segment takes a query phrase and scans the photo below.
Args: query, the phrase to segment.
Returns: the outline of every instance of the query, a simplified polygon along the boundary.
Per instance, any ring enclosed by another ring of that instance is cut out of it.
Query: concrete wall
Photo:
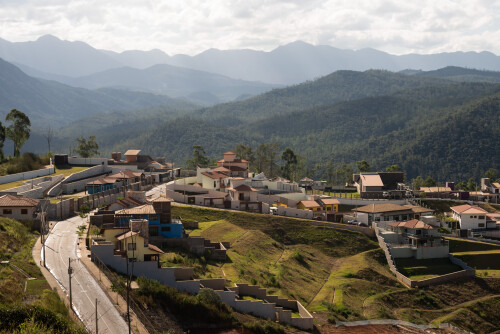
[[[307,219],[312,219],[313,215],[312,211],[308,210],[302,210],[298,209],[279,206],[277,210],[278,215],[282,215],[283,216],[300,218]]]
[[[402,258],[410,258],[414,256],[414,251],[409,247],[390,247],[390,252],[393,259]]]
[[[98,176],[106,173],[111,171],[106,165],[100,165],[88,168],[88,169],[72,174],[67,177],[59,184],[50,189],[47,194],[49,196],[55,196],[59,195],[62,188],[64,184],[73,182]]]
[[[44,177],[36,179],[24,181],[23,186],[8,189],[4,192],[0,192],[0,195],[7,194],[5,193],[14,194],[20,196],[38,199],[43,198],[46,191],[56,184],[61,181],[65,177],[62,175],[58,175],[56,176],[48,177]]]
[[[96,166],[95,165],[107,164],[109,158],[90,158],[72,157],[68,157],[68,163],[71,165]]]
[[[0,184],[3,184],[17,181],[30,179],[48,175],[56,173],[55,172],[55,170],[53,166],[50,167],[27,172],[12,174],[0,177]]]
[[[447,245],[445,246],[421,247],[417,247],[415,256],[418,260],[419,259],[444,258],[449,256],[449,246]]]

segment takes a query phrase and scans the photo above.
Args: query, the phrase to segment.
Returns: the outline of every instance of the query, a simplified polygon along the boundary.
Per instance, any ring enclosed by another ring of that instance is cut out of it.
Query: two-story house
[[[488,212],[481,208],[477,206],[473,206],[468,204],[456,206],[451,207],[453,218],[458,221],[460,229],[469,229],[474,230],[487,228],[487,216]]]

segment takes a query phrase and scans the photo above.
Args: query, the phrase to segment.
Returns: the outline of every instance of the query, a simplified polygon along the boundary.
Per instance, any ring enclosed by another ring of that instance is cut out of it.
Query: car
[[[391,193],[387,191],[384,191],[383,193],[383,197],[386,198],[390,198],[391,197]]]
[[[346,223],[356,225],[359,223],[358,221],[354,219],[355,220],[350,220]]]
[[[359,222],[357,225],[359,226],[368,227],[368,224],[364,222]]]

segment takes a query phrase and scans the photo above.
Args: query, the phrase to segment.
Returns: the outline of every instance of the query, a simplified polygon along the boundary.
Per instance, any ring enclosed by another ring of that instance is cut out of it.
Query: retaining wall
[[[55,172],[55,170],[54,166],[50,166],[49,168],[45,168],[26,172],[13,174],[2,176],[0,178],[0,184],[3,184],[17,181],[31,179],[39,177],[48,175],[56,173]]]
[[[304,210],[292,208],[281,206],[280,205],[277,209],[278,216],[279,215],[290,217],[300,218],[307,219],[311,219],[313,218],[313,214],[311,210]]]
[[[95,165],[107,164],[107,163],[109,159],[107,158],[90,158],[72,157],[68,157],[68,163],[71,165],[96,166]]]

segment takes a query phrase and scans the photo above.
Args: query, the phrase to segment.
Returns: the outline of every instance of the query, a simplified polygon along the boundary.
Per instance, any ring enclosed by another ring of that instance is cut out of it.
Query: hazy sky
[[[63,39],[84,41],[97,48],[119,51],[134,49],[148,50],[158,48],[172,55],[179,53],[195,54],[210,48],[226,49],[245,48],[264,50],[268,51],[280,45],[299,40],[315,44],[329,45],[345,49],[357,49],[370,47],[396,54],[411,53],[431,53],[447,51],[491,51],[500,55],[500,1],[474,0],[461,1],[439,0],[392,0],[239,0],[65,0],[0,0],[0,37],[10,41],[23,41],[34,40],[43,34],[51,34]]]

